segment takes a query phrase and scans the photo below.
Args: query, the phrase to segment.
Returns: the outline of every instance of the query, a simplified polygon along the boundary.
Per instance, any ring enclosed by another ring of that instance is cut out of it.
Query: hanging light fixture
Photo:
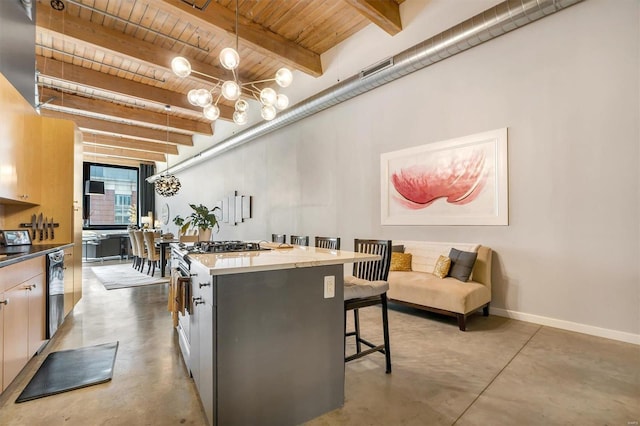
[[[166,169],[165,174],[161,175],[154,183],[155,191],[160,195],[164,197],[170,197],[176,195],[179,191],[181,187],[181,183],[177,177],[168,173],[169,166],[168,161],[168,147],[165,155],[166,163]],[[169,117],[170,105],[165,105],[166,117],[167,147],[169,142]]]
[[[201,75],[213,80],[217,83],[210,89],[203,88],[190,90],[187,95],[189,101],[192,105],[202,107],[204,116],[214,122],[220,115],[218,103],[222,97],[230,101],[235,101],[235,110],[233,114],[233,121],[239,125],[247,124],[248,119],[247,112],[250,105],[240,97],[244,93],[251,96],[261,103],[261,117],[268,121],[276,117],[277,111],[286,109],[290,102],[286,95],[278,93],[270,87],[260,89],[255,85],[275,81],[278,86],[285,88],[291,84],[293,77],[292,72],[286,68],[280,68],[276,73],[274,78],[243,83],[239,82],[236,71],[240,62],[238,51],[238,1],[236,0],[236,19],[235,23],[236,49],[228,47],[220,51],[219,59],[221,66],[226,69],[232,71],[233,79],[226,81],[204,73],[193,70],[188,60],[183,57],[176,57],[171,61],[172,71],[179,77],[184,78],[193,73]]]

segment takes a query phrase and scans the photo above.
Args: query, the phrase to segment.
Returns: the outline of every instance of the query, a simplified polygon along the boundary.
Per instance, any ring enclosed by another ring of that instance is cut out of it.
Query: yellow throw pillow
[[[451,258],[441,255],[440,255],[435,265],[434,269],[433,274],[441,278],[446,277],[449,271],[451,264]]]
[[[390,271],[412,271],[411,267],[412,255],[411,253],[407,253],[391,252],[391,258]]]

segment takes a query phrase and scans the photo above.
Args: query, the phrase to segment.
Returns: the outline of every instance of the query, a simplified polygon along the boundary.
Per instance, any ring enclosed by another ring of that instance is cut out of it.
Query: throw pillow
[[[390,271],[412,271],[411,267],[412,255],[411,253],[405,253],[391,252],[391,258]]]
[[[404,245],[392,245],[392,252],[404,253],[405,249]]]
[[[442,278],[446,277],[449,272],[451,264],[451,259],[448,257],[440,255],[438,259],[434,268],[433,274],[437,277]]]
[[[449,253],[449,257],[451,260],[451,266],[448,275],[463,282],[467,282],[472,272],[472,270],[477,256],[477,252],[468,252],[462,251],[452,248]]]

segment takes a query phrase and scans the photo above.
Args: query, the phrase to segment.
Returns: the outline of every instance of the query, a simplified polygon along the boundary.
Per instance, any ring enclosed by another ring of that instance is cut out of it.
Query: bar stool
[[[309,236],[297,236],[291,235],[290,238],[290,244],[294,245],[307,246],[309,245]]]
[[[344,277],[344,303],[345,339],[350,336],[356,336],[356,353],[345,358],[345,363],[376,352],[384,353],[386,362],[386,374],[391,373],[391,360],[389,340],[387,304],[387,292],[389,285],[387,281],[390,266],[392,245],[392,240],[370,240],[354,239],[354,251],[356,252],[381,255],[381,260],[371,262],[355,262],[353,268],[353,275]],[[382,320],[384,344],[376,345],[362,338],[360,334],[359,309],[379,304],[382,308]],[[355,330],[350,332],[346,331],[346,318],[348,310],[353,310]],[[367,345],[370,349],[362,351],[361,344]]]
[[[321,237],[315,236],[315,247],[328,249],[333,250],[340,250],[340,237]]]
[[[277,243],[285,244],[286,242],[286,234],[272,234],[272,242]]]

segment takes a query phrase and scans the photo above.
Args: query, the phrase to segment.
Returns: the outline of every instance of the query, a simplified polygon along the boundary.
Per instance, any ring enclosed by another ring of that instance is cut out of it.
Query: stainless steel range
[[[193,243],[195,245],[184,247],[188,253],[219,253],[236,252],[251,251],[270,250],[267,248],[262,248],[259,242],[231,241],[208,241],[204,242]]]

